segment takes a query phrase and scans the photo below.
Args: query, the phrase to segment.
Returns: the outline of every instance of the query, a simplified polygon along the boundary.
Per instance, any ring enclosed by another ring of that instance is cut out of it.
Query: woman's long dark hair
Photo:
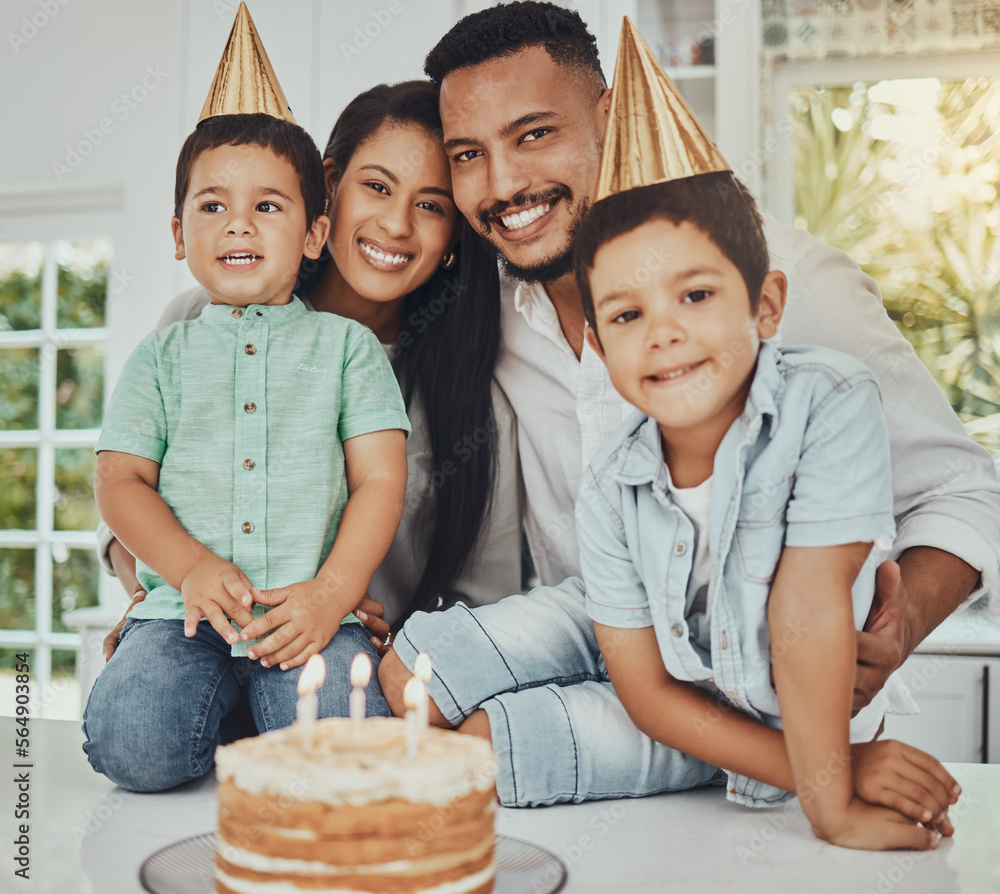
[[[407,295],[393,363],[409,409],[415,397],[424,409],[433,461],[431,480],[433,499],[424,503],[422,511],[433,505],[433,515],[413,523],[414,532],[426,532],[427,563],[406,609],[393,625],[396,630],[413,611],[434,608],[438,596],[447,592],[475,552],[490,506],[496,467],[497,426],[493,414],[491,386],[499,351],[500,329],[499,277],[495,253],[459,214],[459,235],[454,266],[448,270],[438,268],[430,280]],[[324,155],[342,176],[355,150],[385,124],[417,125],[439,138],[441,134],[437,89],[428,81],[410,81],[392,85],[379,85],[357,96],[344,110],[333,127]]]

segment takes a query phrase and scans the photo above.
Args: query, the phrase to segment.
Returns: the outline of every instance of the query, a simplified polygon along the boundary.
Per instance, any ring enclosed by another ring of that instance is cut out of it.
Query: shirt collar
[[[272,325],[283,325],[297,320],[310,311],[301,299],[293,295],[291,301],[284,305],[250,305],[243,307],[209,303],[203,309],[200,316],[210,322],[236,327],[251,321],[267,322]]]
[[[615,474],[616,481],[633,486],[652,483],[655,490],[664,491],[668,488],[668,472],[663,458],[661,434],[658,422],[638,411],[630,421],[633,425],[632,434],[623,442]],[[771,418],[770,433],[775,432],[778,422],[778,400],[785,381],[780,372],[781,353],[770,341],[763,341],[760,346],[754,375],[744,412],[734,425],[742,422],[746,429],[760,431],[755,421],[766,416]]]

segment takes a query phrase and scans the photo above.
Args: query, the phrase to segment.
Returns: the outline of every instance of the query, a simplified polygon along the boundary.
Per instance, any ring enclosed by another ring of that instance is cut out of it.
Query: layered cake
[[[301,891],[485,894],[493,889],[494,870],[495,758],[489,743],[481,738],[425,727],[417,757],[408,757],[403,719],[371,718],[358,725],[347,719],[333,718],[316,722],[312,747],[304,749],[301,729],[298,725],[224,746],[216,751],[219,806],[219,844],[216,861],[216,890],[225,894],[294,894]]]

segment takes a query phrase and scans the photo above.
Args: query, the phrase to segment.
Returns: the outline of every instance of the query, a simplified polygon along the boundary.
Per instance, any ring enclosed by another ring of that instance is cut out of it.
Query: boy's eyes
[[[226,209],[222,202],[212,201],[201,204],[201,210],[212,214],[224,212]],[[273,202],[267,201],[257,203],[255,210],[259,212],[268,213],[272,213],[281,210],[280,206]]]
[[[630,322],[636,319],[640,316],[639,312],[635,310],[626,310],[613,317],[611,321],[613,323],[625,323]]]
[[[693,290],[686,295],[684,301],[692,303],[696,303],[705,300],[710,297],[711,293],[710,291],[701,289],[703,290]]]

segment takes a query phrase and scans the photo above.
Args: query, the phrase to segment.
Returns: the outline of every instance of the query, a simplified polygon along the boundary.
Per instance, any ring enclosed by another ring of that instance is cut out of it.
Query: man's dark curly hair
[[[511,55],[533,46],[542,45],[555,62],[591,73],[595,76],[595,87],[604,88],[606,84],[601,67],[595,38],[576,11],[563,8],[552,3],[524,0],[495,6],[464,17],[439,41],[426,57],[424,71],[432,81],[439,85],[447,75],[458,69],[477,65],[483,62]]]

